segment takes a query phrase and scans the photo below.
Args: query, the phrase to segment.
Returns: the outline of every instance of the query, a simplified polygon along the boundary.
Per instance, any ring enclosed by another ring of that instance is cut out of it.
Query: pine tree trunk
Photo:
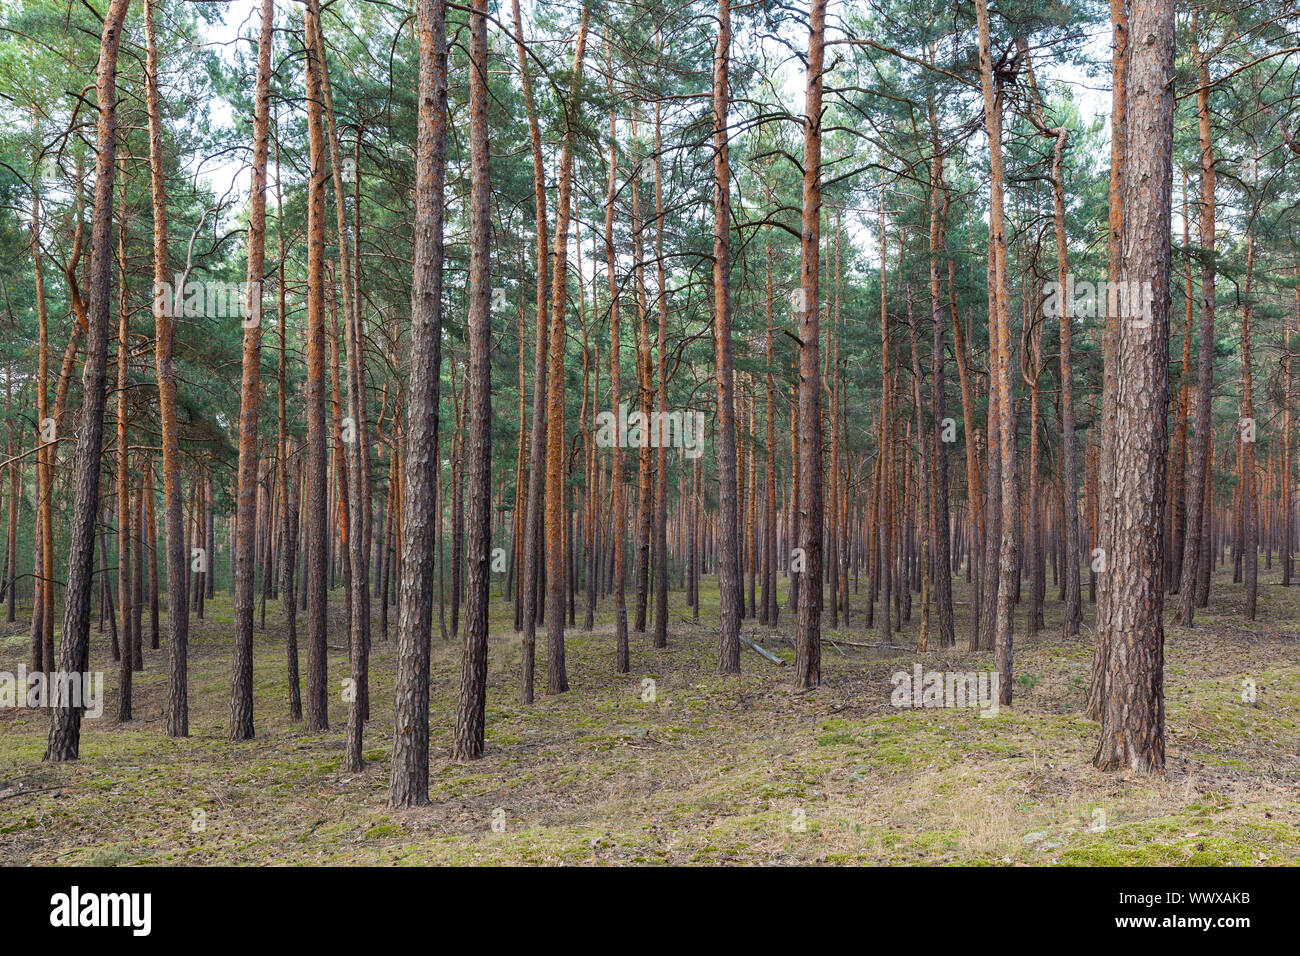
[[[319,1],[308,0],[304,19],[305,77],[310,168],[307,189],[307,276],[306,357],[307,485],[305,538],[307,555],[306,608],[307,662],[305,724],[309,731],[328,730],[327,645],[327,576],[329,572],[329,536],[328,446],[325,405],[326,378],[325,285],[324,238],[326,153],[323,132],[321,76],[323,52],[319,43]]]
[[[616,255],[613,240],[614,202],[617,192],[617,128],[614,108],[612,47],[608,36],[604,45],[607,64],[607,89],[610,101],[609,126],[610,132],[608,174],[604,228],[605,253],[610,301],[610,336],[611,410],[617,427],[621,403],[621,362],[619,282],[616,275]],[[621,442],[616,439],[611,446],[611,517],[613,558],[612,563],[615,616],[615,673],[627,673],[630,668],[630,659],[626,602],[626,567],[624,479]]]
[[[73,472],[74,493],[65,602],[58,671],[77,678],[88,672],[90,607],[104,417],[107,342],[111,292],[113,197],[117,141],[116,107],[118,50],[129,0],[112,0],[103,21],[96,84],[98,110],[95,187],[90,268],[90,291],[82,402]],[[74,760],[79,757],[80,727],[83,708],[50,694],[54,710],[45,758],[54,761]]]
[[[447,67],[444,1],[416,0],[419,72],[415,199],[416,208],[410,344],[411,372],[403,487],[401,593],[399,605],[398,662],[394,702],[395,728],[390,787],[390,806],[411,807],[428,803],[429,669],[435,548],[437,537],[438,413],[440,374],[441,302],[443,278],[443,189],[445,174]]]
[[[666,426],[668,410],[667,391],[667,330],[669,306],[663,242],[665,220],[661,161],[662,141],[660,104],[656,101],[654,124],[655,157],[654,162],[655,194],[658,327],[656,352],[657,408],[661,414],[656,453],[653,542],[654,598],[655,611],[652,643],[655,648],[667,647],[668,585],[667,507],[667,441]]]
[[[490,359],[491,346],[490,307],[490,246],[491,240],[487,70],[487,0],[474,0],[470,23],[470,108],[471,190],[469,217],[470,265],[468,303],[467,429],[468,433],[467,596],[465,612],[465,635],[453,754],[457,760],[474,759],[483,754],[488,660],[488,613],[491,536],[491,432]]]
[[[234,659],[229,736],[232,741],[254,738],[253,704],[253,652],[254,544],[257,524],[258,414],[261,398],[262,281],[265,256],[267,166],[269,150],[269,124],[271,49],[274,23],[274,0],[262,0],[254,110],[252,182],[250,196],[247,283],[243,329],[242,369],[237,478],[234,620]]]
[[[131,560],[132,518],[129,461],[129,375],[130,337],[125,230],[126,205],[124,195],[119,224],[119,299],[117,373],[116,489],[118,520],[118,553],[117,584],[122,636],[120,662],[118,722],[132,721],[132,679],[135,668],[135,645],[132,609],[132,564]]]
[[[1195,430],[1191,469],[1188,477],[1187,514],[1182,573],[1179,589],[1179,604],[1173,623],[1188,627],[1194,625],[1194,608],[1198,597],[1201,553],[1209,551],[1210,504],[1206,491],[1210,479],[1211,413],[1214,362],[1216,205],[1215,157],[1209,105],[1209,59],[1201,54],[1196,38],[1194,16],[1192,46],[1198,73],[1197,106],[1201,167],[1200,243],[1202,260],[1200,344],[1199,348]]]
[[[944,309],[939,268],[939,255],[944,243],[948,210],[947,194],[941,189],[943,156],[938,147],[938,130],[933,97],[928,104],[934,153],[931,163],[929,267],[932,329],[931,384],[932,440],[933,444],[932,517],[934,536],[934,586],[940,648],[955,646],[952,588],[952,549],[950,533],[948,451],[943,432],[946,428],[946,404],[943,316]]]
[[[802,482],[798,508],[801,514],[799,546],[804,550],[805,566],[800,578],[800,597],[796,620],[796,656],[794,682],[798,688],[812,688],[821,683],[822,545],[823,523],[819,332],[820,305],[818,288],[821,202],[822,103],[826,0],[811,0],[805,109],[804,173],[802,199],[799,332],[799,406],[800,414],[799,451]]]
[[[718,669],[721,674],[740,673],[740,661],[738,584],[739,580],[735,417],[731,330],[730,249],[730,169],[728,147],[730,12],[730,0],[718,0],[718,26],[713,75],[714,209],[713,266],[713,312],[717,399],[717,442],[719,493],[719,559],[720,627]],[[816,299],[816,251],[813,255],[813,295]]]
[[[1259,534],[1255,484],[1255,445],[1256,429],[1253,390],[1251,342],[1252,301],[1251,294],[1254,267],[1255,241],[1252,224],[1246,230],[1246,270],[1244,283],[1240,329],[1241,356],[1242,416],[1238,431],[1242,464],[1241,484],[1242,518],[1244,527],[1243,554],[1244,563],[1245,605],[1244,614],[1248,621],[1256,618],[1258,585],[1258,544]]]
[[[1010,705],[1012,697],[1012,620],[1018,550],[1016,522],[1017,507],[1014,416],[1010,362],[1010,301],[1007,254],[1003,209],[1002,125],[1000,95],[995,89],[990,53],[990,27],[986,0],[975,0],[980,39],[981,84],[990,156],[990,232],[992,295],[995,309],[990,322],[990,363],[991,393],[997,391],[998,441],[1000,454],[1001,508],[999,562],[994,633],[995,660],[1000,680],[1000,704]]]
[[[773,304],[773,245],[768,241],[765,250],[765,302],[766,336],[765,342],[766,434],[765,500],[763,545],[764,551],[763,592],[761,623],[774,627],[778,624],[779,606],[776,590],[777,545],[776,468],[775,394],[773,368],[774,327]]]
[[[521,585],[523,641],[522,701],[531,704],[534,697],[535,640],[538,611],[540,549],[545,463],[547,374],[549,330],[548,322],[549,258],[547,230],[546,176],[537,114],[518,0],[512,0],[516,48],[528,122],[533,171],[537,260],[536,265],[536,324],[533,397],[529,444],[529,474],[523,536],[524,574]]]
[[[1060,416],[1062,437],[1060,468],[1063,488],[1062,531],[1065,561],[1063,637],[1077,637],[1082,617],[1079,565],[1080,538],[1079,533],[1076,451],[1073,399],[1073,321],[1068,308],[1063,308],[1059,317]],[[1065,296],[1069,280],[1068,247],[1065,221],[1064,156],[1069,134],[1067,127],[1047,127],[1037,86],[1033,76],[1027,40],[1020,39],[1017,43],[1025,62],[1033,98],[1033,112],[1040,134],[1054,138],[1051,171],[1053,198],[1053,220],[1057,259],[1057,281],[1061,297]]]
[[[1141,143],[1143,148],[1130,151],[1123,186],[1119,278],[1124,290],[1150,283],[1150,309],[1131,295],[1117,317],[1115,381],[1125,384],[1115,394],[1111,441],[1115,448],[1113,498],[1103,499],[1115,511],[1109,520],[1114,545],[1107,566],[1110,589],[1110,615],[1101,625],[1109,630],[1102,638],[1110,649],[1102,699],[1100,740],[1094,762],[1102,770],[1129,769],[1159,774],[1164,769],[1163,628],[1164,537],[1167,454],[1168,328],[1170,311],[1172,160],[1175,101],[1172,83],[1175,52],[1175,14],[1173,0],[1131,0],[1132,34],[1144,40],[1134,46],[1129,60],[1124,117],[1127,141]]]
[[[908,286],[908,315],[913,387],[913,402],[916,425],[919,471],[917,483],[918,493],[918,536],[920,540],[919,568],[921,580],[920,592],[921,617],[916,646],[919,653],[927,651],[930,627],[932,532],[930,506],[932,494],[931,483],[931,440],[925,421],[922,397],[922,371],[916,322],[913,312],[911,290]]]
[[[546,571],[547,581],[546,618],[548,650],[547,694],[558,694],[568,690],[564,650],[564,619],[566,599],[565,504],[564,470],[565,464],[565,384],[564,369],[566,342],[567,270],[573,172],[573,152],[574,134],[572,119],[580,87],[586,45],[589,10],[584,1],[576,42],[561,150],[556,228],[553,239],[549,349],[547,380],[547,425],[545,503]]]

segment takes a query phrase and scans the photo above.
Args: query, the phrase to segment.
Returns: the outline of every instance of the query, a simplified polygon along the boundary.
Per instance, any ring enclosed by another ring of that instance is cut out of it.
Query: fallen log
[[[780,666],[785,666],[786,662],[784,659],[778,657],[757,644],[742,634],[737,635],[743,644],[769,661]]]

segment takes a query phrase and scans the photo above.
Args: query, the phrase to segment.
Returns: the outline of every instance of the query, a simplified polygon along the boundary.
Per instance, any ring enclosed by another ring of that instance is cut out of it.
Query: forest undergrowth
[[[431,805],[398,812],[387,807],[396,626],[385,643],[376,622],[371,671],[372,719],[366,724],[363,773],[343,770],[346,660],[341,591],[330,593],[330,731],[312,734],[288,719],[282,622],[276,601],[255,641],[256,739],[228,741],[231,612],[230,595],[221,593],[191,625],[191,737],[165,736],[166,648],[145,651],[144,671],[135,675],[136,719],[123,725],[113,718],[118,668],[110,664],[108,638],[92,630],[92,664],[105,670],[105,715],[85,722],[81,761],[42,763],[49,717],[39,710],[0,709],[0,862],[7,864],[458,864],[805,863],[1300,865],[1300,662],[1300,589],[1281,588],[1277,570],[1262,573],[1258,621],[1240,620],[1237,592],[1219,577],[1195,630],[1169,627],[1166,651],[1167,771],[1163,777],[1101,773],[1091,765],[1097,726],[1084,717],[1092,651],[1091,626],[1069,643],[1059,637],[1059,602],[1048,601],[1047,627],[1029,639],[1017,614],[1014,704],[991,717],[966,709],[900,709],[891,705],[891,676],[903,670],[990,671],[992,654],[968,652],[967,586],[954,578],[958,648],[917,655],[915,614],[889,648],[863,626],[860,606],[849,629],[826,632],[825,676],[819,689],[796,694],[791,683],[793,622],[786,606],[775,629],[744,620],[741,632],[786,662],[778,667],[747,648],[739,678],[715,675],[716,629],[694,624],[679,592],[671,592],[669,647],[659,651],[634,632],[631,674],[613,674],[613,614],[599,612],[592,632],[571,628],[566,644],[571,692],[518,703],[521,652],[507,603],[492,599],[486,753],[471,765],[450,760],[462,643],[434,634],[431,673]],[[26,654],[27,629],[10,624],[0,640],[0,669],[16,670]],[[716,621],[717,585],[703,581],[701,620]]]

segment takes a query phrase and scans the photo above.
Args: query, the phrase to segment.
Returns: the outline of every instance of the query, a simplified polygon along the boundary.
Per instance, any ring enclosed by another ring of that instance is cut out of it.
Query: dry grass
[[[93,662],[106,670],[107,714],[86,724],[80,762],[58,766],[41,763],[47,720],[39,711],[0,710],[0,860],[7,864],[559,863],[1292,864],[1300,863],[1300,649],[1296,629],[1300,599],[1270,582],[1261,585],[1260,621],[1240,622],[1236,589],[1216,580],[1214,611],[1193,631],[1169,630],[1167,668],[1169,771],[1161,780],[1099,773],[1090,766],[1097,728],[1081,716],[1092,654],[1087,639],[1063,644],[1054,621],[1034,640],[1017,635],[1015,706],[987,720],[972,710],[898,710],[889,706],[890,675],[921,661],[927,670],[989,670],[991,655],[966,653],[964,609],[958,620],[958,649],[919,656],[907,649],[824,649],[824,685],[812,694],[791,693],[788,672],[745,650],[741,678],[715,676],[715,631],[694,625],[674,593],[669,649],[656,652],[634,634],[632,675],[612,674],[612,631],[607,609],[592,632],[569,631],[570,694],[546,698],[544,648],[539,648],[539,699],[532,708],[518,704],[520,649],[504,602],[494,601],[486,757],[470,765],[448,760],[460,646],[434,638],[431,699],[431,806],[397,813],[386,806],[395,648],[376,637],[366,771],[341,772],[345,654],[331,651],[331,731],[312,735],[287,720],[282,638],[277,628],[258,633],[256,647],[257,740],[233,745],[225,739],[230,675],[230,606],[220,597],[194,629],[190,739],[170,740],[164,734],[165,651],[147,652],[145,672],[136,676],[136,722],[113,722],[116,679],[105,637],[94,633]],[[14,670],[25,655],[26,630],[13,626],[0,643],[0,669]],[[746,623],[745,630],[788,659],[791,624],[772,629]],[[1256,705],[1241,703],[1242,679],[1257,681]],[[878,641],[856,621],[841,637]],[[655,681],[655,700],[642,700],[646,678]],[[345,642],[336,616],[329,643]],[[915,618],[897,641],[915,641]]]

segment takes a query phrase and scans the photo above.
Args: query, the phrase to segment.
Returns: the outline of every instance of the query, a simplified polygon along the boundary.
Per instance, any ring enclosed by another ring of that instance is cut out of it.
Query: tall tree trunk
[[[167,583],[167,638],[169,653],[167,735],[180,738],[188,735],[188,569],[184,524],[184,494],[181,484],[175,374],[172,359],[175,330],[170,284],[167,231],[165,175],[162,140],[158,50],[154,32],[155,0],[146,0],[145,24],[148,47],[146,65],[153,228],[153,252],[155,343],[163,479],[165,555]]]
[[[1114,433],[1116,355],[1118,346],[1117,323],[1108,315],[1102,331],[1103,370],[1100,439],[1097,455],[1097,499],[1099,504],[1093,554],[1100,558],[1104,570],[1093,575],[1092,579],[1096,594],[1096,639],[1088,708],[1089,718],[1100,720],[1108,692],[1105,685],[1109,672],[1110,595],[1113,546],[1110,522],[1112,511],[1108,504],[1114,497],[1114,449],[1108,439]],[[1130,9],[1127,0],[1110,0],[1113,33],[1112,64],[1111,172],[1109,185],[1108,280],[1118,282],[1124,209],[1122,199],[1127,167],[1127,77],[1129,70]]]
[[[274,0],[262,0],[254,110],[252,179],[250,198],[247,280],[244,317],[237,481],[234,616],[234,658],[229,736],[232,741],[251,739],[254,735],[253,706],[253,654],[254,546],[257,526],[258,414],[261,396],[262,282],[265,254],[266,202],[269,125],[271,53],[274,22]]]
[[[946,428],[946,402],[944,358],[943,302],[939,269],[939,256],[945,240],[947,217],[949,207],[945,192],[941,189],[943,156],[939,149],[935,106],[932,96],[928,104],[934,153],[931,163],[929,266],[932,332],[931,377],[932,445],[933,449],[932,510],[935,550],[935,602],[938,619],[939,647],[955,646],[952,589],[952,554],[949,519],[948,451],[943,432]]]
[[[297,598],[296,593],[298,542],[299,490],[301,486],[300,463],[292,448],[287,433],[286,369],[287,353],[284,221],[279,169],[278,118],[277,114],[276,175],[277,209],[277,326],[279,333],[279,350],[277,358],[278,443],[280,495],[284,505],[282,520],[283,550],[280,567],[281,605],[285,620],[286,638],[286,658],[290,719],[296,721],[302,719],[302,713],[297,636]],[[290,457],[294,457],[294,470],[290,477]]]
[[[83,397],[73,471],[74,495],[66,592],[58,671],[79,680],[88,671],[90,607],[103,430],[108,329],[111,293],[113,196],[117,140],[116,108],[118,51],[129,0],[112,0],[103,21],[96,85],[98,111],[94,209],[92,223],[87,348],[83,378]],[[45,758],[54,761],[78,759],[83,700],[76,706],[52,693],[50,702],[54,707]]]
[[[806,564],[800,577],[800,596],[796,619],[796,654],[794,684],[800,688],[816,687],[821,681],[822,544],[823,524],[819,332],[819,247],[820,243],[822,104],[826,0],[811,0],[804,123],[805,127],[801,233],[799,343],[799,409],[800,413],[799,450],[801,476],[799,547],[803,549]]]
[[[1282,561],[1282,586],[1290,586],[1293,572],[1294,504],[1291,425],[1293,381],[1291,350],[1291,325],[1286,323],[1284,335],[1283,367],[1284,383],[1283,430],[1284,438],[1281,483],[1281,504],[1283,509],[1281,561]],[[1292,276],[1295,285],[1296,323],[1300,326],[1300,264],[1293,267]],[[12,599],[12,581],[11,577],[11,603]]]
[[[913,402],[916,421],[919,466],[917,483],[918,493],[918,536],[920,540],[921,618],[917,641],[917,651],[927,651],[930,625],[932,530],[930,506],[932,494],[931,483],[931,438],[925,422],[922,394],[922,371],[916,322],[913,312],[911,290],[908,286],[908,317],[913,386]]]
[[[6,623],[13,623],[16,618],[16,590],[18,551],[18,520],[22,497],[22,465],[16,457],[17,446],[11,426],[7,445],[9,457],[9,512],[7,522],[6,547],[6,571],[4,579],[4,589],[6,601]],[[11,403],[12,371],[7,368],[6,381],[6,401],[7,411]]]
[[[41,206],[38,176],[33,183],[31,239],[34,274],[34,289],[38,318],[37,425],[35,438],[37,505],[34,528],[35,553],[34,558],[31,640],[31,667],[33,672],[54,673],[52,626],[53,610],[52,462],[57,445],[46,441],[48,423],[56,427],[53,441],[57,441],[57,419],[49,417],[49,370],[48,311],[43,278],[41,242]],[[79,256],[81,241],[81,187],[79,179],[75,209],[76,221],[75,256]],[[34,136],[39,133],[39,125],[35,125]]]
[[[1242,465],[1241,486],[1241,509],[1244,526],[1243,556],[1244,562],[1245,606],[1244,613],[1247,620],[1254,620],[1256,616],[1258,584],[1258,542],[1259,534],[1255,484],[1255,446],[1256,428],[1253,397],[1252,362],[1251,352],[1252,286],[1255,251],[1255,239],[1252,224],[1247,226],[1246,241],[1247,251],[1240,331],[1241,356],[1242,414],[1238,435],[1240,441]]]
[[[779,607],[776,591],[777,544],[776,471],[775,391],[773,369],[774,326],[773,305],[773,266],[774,250],[770,240],[765,246],[765,307],[766,329],[765,345],[766,429],[765,500],[763,545],[764,551],[763,593],[761,622],[773,627],[778,623]]]
[[[1188,448],[1188,425],[1191,389],[1191,345],[1194,314],[1194,285],[1190,241],[1190,211],[1188,201],[1188,176],[1184,168],[1182,178],[1182,211],[1183,227],[1182,242],[1186,264],[1184,295],[1185,310],[1177,420],[1173,452],[1171,482],[1170,551],[1167,557],[1166,589],[1171,593],[1178,593],[1181,582],[1181,573],[1185,545]],[[1289,434],[1284,434],[1284,443],[1289,443]],[[1283,358],[1284,374],[1286,367],[1285,352]],[[1284,567],[1284,584],[1287,579],[1287,571]],[[1285,406],[1283,416],[1286,421],[1287,410]]]
[[[967,581],[973,583],[970,589],[971,609],[969,649],[978,650],[981,610],[980,598],[982,578],[977,556],[981,554],[985,535],[985,510],[974,411],[974,389],[969,364],[969,354],[956,298],[956,269],[954,257],[948,255],[948,271],[949,306],[954,326],[954,352],[958,370],[961,393],[967,486],[967,505],[970,515],[971,539],[967,547]],[[943,186],[945,206],[950,203],[950,192],[945,182]]]
[[[1062,308],[1059,319],[1060,412],[1062,437],[1060,468],[1063,484],[1062,545],[1065,553],[1065,603],[1063,623],[1063,637],[1077,637],[1082,614],[1079,568],[1079,542],[1076,449],[1073,401],[1072,360],[1073,319],[1068,308]],[[1051,178],[1053,193],[1053,220],[1057,260],[1057,280],[1061,297],[1065,296],[1069,279],[1068,246],[1065,222],[1066,207],[1063,162],[1069,134],[1067,127],[1048,127],[1030,64],[1028,44],[1022,37],[1017,43],[1025,62],[1033,97],[1033,112],[1040,134],[1054,138],[1051,166]]]
[[[334,458],[339,476],[340,529],[349,640],[349,660],[353,689],[349,710],[346,764],[355,772],[362,768],[361,749],[362,725],[368,714],[369,587],[367,565],[369,521],[368,443],[364,401],[361,397],[361,363],[359,339],[353,329],[360,323],[355,291],[358,275],[349,245],[340,141],[322,27],[318,17],[315,22],[320,61],[326,141],[329,150],[339,255],[339,274],[344,314],[344,348],[347,358],[348,424]],[[335,320],[331,356],[336,427],[340,402],[337,370],[338,328]],[[356,185],[354,221],[359,221],[360,185],[354,158],[353,177]]]
[[[142,627],[143,597],[144,535],[144,477],[142,473],[135,490],[132,540],[134,553],[132,564],[133,615],[132,616],[134,669],[140,672],[144,670]],[[137,466],[140,461],[137,454]]]
[[[610,301],[610,337],[611,408],[616,427],[620,417],[621,399],[621,363],[619,283],[616,276],[616,256],[613,241],[614,204],[617,191],[617,128],[614,108],[612,43],[607,35],[605,43],[607,66],[607,88],[610,103],[609,122],[610,140],[604,230],[605,253]],[[630,668],[626,598],[626,564],[624,480],[621,442],[616,439],[611,445],[611,514],[616,645],[615,668],[616,673],[627,673]]]
[[[511,521],[512,555],[506,593],[507,600],[513,599],[515,631],[520,632],[523,626],[522,616],[523,602],[522,598],[524,571],[524,538],[523,533],[527,504],[527,482],[525,476],[529,474],[529,463],[527,458],[526,357],[526,299],[521,287],[518,302],[518,440],[515,473],[515,495]],[[524,275],[525,253],[521,244],[516,268],[520,276]]]
[[[658,321],[656,355],[657,396],[656,405],[660,415],[656,449],[653,550],[655,620],[652,641],[654,647],[667,647],[668,585],[667,511],[667,423],[668,419],[667,352],[668,294],[663,243],[665,221],[661,157],[662,147],[661,114],[660,104],[656,101],[654,119],[655,156],[654,161],[655,191],[657,286],[657,309]]]
[[[488,612],[491,535],[491,417],[490,374],[491,329],[490,324],[490,245],[491,241],[487,71],[487,0],[474,0],[470,23],[470,146],[471,150],[470,265],[468,300],[468,357],[467,408],[468,433],[467,596],[465,614],[465,638],[455,731],[454,758],[463,760],[480,757],[483,753],[488,659]]]
[[[545,170],[538,119],[524,39],[519,0],[512,0],[516,48],[528,122],[533,175],[536,241],[536,303],[533,401],[529,443],[529,474],[523,536],[524,574],[522,582],[523,672],[521,696],[524,703],[532,703],[534,698],[535,643],[539,588],[540,541],[542,532],[542,499],[545,476],[546,411],[548,346],[548,265],[547,212]]]
[[[145,473],[146,491],[144,496],[145,522],[145,533],[149,555],[148,585],[150,600],[150,618],[151,636],[150,647],[155,650],[160,648],[158,563],[157,556],[157,531],[155,515],[155,501],[156,485],[153,460],[151,456],[146,456]]]
[[[1202,263],[1201,286],[1201,312],[1195,430],[1191,470],[1188,477],[1186,528],[1178,607],[1173,623],[1193,627],[1201,552],[1209,550],[1210,503],[1205,492],[1209,479],[1213,387],[1216,259],[1216,163],[1209,105],[1210,79],[1208,57],[1203,54],[1197,41],[1195,14],[1193,20],[1192,54],[1198,70],[1197,107],[1201,168],[1200,252]]]
[[[1110,581],[1110,617],[1103,622],[1108,653],[1099,743],[1094,760],[1098,768],[1161,772],[1164,766],[1163,633],[1163,564],[1167,454],[1168,327],[1170,306],[1172,163],[1174,107],[1175,10],[1173,0],[1130,0],[1132,34],[1144,40],[1133,47],[1128,70],[1124,116],[1126,138],[1143,146],[1129,152],[1122,194],[1122,230],[1119,279],[1126,290],[1150,283],[1150,314],[1140,296],[1130,294],[1118,318],[1115,380],[1124,387],[1116,390],[1113,429],[1115,485],[1106,506],[1115,510],[1110,521],[1113,544],[1106,571]],[[1124,452],[1117,453],[1121,435]]]
[[[879,497],[877,512],[876,554],[877,577],[881,592],[883,614],[880,622],[882,638],[886,644],[892,640],[893,620],[890,610],[892,584],[891,489],[891,470],[890,423],[892,412],[892,375],[887,300],[887,277],[886,193],[882,179],[879,194],[879,227],[881,260],[880,273],[881,295],[880,317],[881,321],[881,361],[882,369],[877,466]]]
[[[119,297],[117,375],[116,487],[118,520],[118,566],[117,571],[118,605],[121,615],[121,642],[118,720],[123,723],[132,720],[132,682],[135,660],[132,606],[132,564],[131,559],[132,517],[129,460],[129,379],[130,335],[125,228],[127,213],[124,189],[120,211],[118,243],[119,273]]]
[[[738,581],[739,577],[735,416],[731,326],[730,251],[730,170],[728,146],[729,78],[729,51],[731,39],[730,0],[718,0],[718,25],[713,77],[714,205],[713,270],[713,314],[717,409],[719,504],[718,522],[720,618],[718,665],[719,673],[740,673],[740,661]],[[812,289],[816,309],[816,251],[814,247]],[[816,684],[818,677],[817,663],[807,679]],[[819,194],[814,183],[813,199],[819,203]],[[810,125],[819,123],[819,115],[810,119]],[[820,91],[820,63],[817,80]],[[818,207],[813,216],[821,215]]]
[[[415,217],[411,322],[411,372],[402,515],[402,554],[398,662],[394,703],[395,729],[389,801],[393,807],[410,807],[428,803],[429,667],[435,549],[437,537],[436,487],[438,472],[438,415],[440,372],[441,302],[443,279],[443,210],[447,101],[447,62],[444,0],[416,0],[419,54],[418,113],[416,152]]]
[[[327,649],[327,577],[329,568],[328,487],[328,446],[325,405],[326,378],[325,285],[324,239],[326,151],[324,142],[321,80],[323,51],[320,47],[319,0],[308,0],[304,19],[305,77],[310,168],[307,191],[307,371],[306,408],[308,456],[305,541],[307,546],[306,621],[307,659],[305,724],[308,730],[328,730]]]
[[[641,634],[646,632],[649,591],[654,484],[654,454],[650,446],[649,428],[654,402],[653,368],[648,321],[648,311],[643,258],[643,230],[645,225],[641,210],[641,156],[632,155],[633,175],[629,182],[631,197],[632,265],[635,314],[635,359],[639,408],[645,417],[637,445],[638,481],[636,503],[636,525],[634,539],[634,600],[633,631]],[[637,112],[633,106],[630,119],[631,144],[640,142]]]
[[[558,694],[568,690],[564,650],[564,623],[566,588],[564,525],[566,519],[564,478],[565,460],[565,390],[564,367],[566,342],[567,268],[573,168],[574,121],[585,53],[589,10],[584,1],[576,42],[568,101],[565,105],[565,122],[561,146],[557,217],[553,242],[548,372],[547,377],[547,427],[545,505],[548,667],[547,694]]]
[[[1000,680],[1000,704],[1010,705],[1012,696],[1012,621],[1018,548],[1016,522],[1017,498],[1015,468],[1015,431],[1010,368],[1010,299],[1003,208],[1003,170],[1001,136],[1002,130],[1000,94],[995,88],[990,52],[990,25],[986,0],[975,0],[980,39],[981,84],[990,156],[990,245],[993,256],[991,272],[995,310],[990,322],[991,354],[990,368],[991,392],[997,391],[998,440],[1000,448],[1001,514],[1001,537],[995,625],[995,661]]]

